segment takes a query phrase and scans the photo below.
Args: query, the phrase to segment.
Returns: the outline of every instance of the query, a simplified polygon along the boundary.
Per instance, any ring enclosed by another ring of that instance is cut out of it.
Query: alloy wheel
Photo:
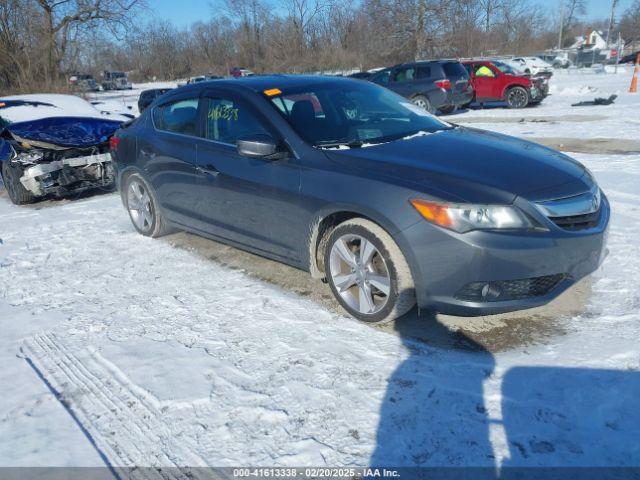
[[[127,192],[127,205],[129,213],[133,222],[138,229],[145,232],[150,230],[153,226],[153,206],[148,192],[143,184],[137,180],[132,180],[129,184]]]
[[[330,252],[329,264],[331,280],[342,300],[354,310],[364,315],[375,314],[384,308],[388,301],[391,290],[391,276],[383,257],[371,241],[359,235],[347,234],[338,238],[333,245]]]
[[[521,108],[525,107],[528,102],[527,94],[523,89],[519,88],[515,88],[510,90],[508,94],[508,102],[512,107],[517,108]]]

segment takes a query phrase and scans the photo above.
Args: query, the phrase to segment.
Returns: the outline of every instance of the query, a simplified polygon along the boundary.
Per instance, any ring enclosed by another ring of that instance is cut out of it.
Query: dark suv
[[[444,113],[450,113],[458,107],[468,104],[473,98],[474,93],[468,73],[460,62],[453,60],[439,60],[408,63],[401,64],[381,71],[371,77],[370,81],[386,87],[411,100],[415,104],[433,113],[437,111]]]

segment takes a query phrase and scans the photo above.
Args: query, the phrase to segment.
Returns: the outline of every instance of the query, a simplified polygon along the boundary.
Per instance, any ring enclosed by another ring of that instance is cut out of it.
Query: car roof
[[[340,82],[358,82],[359,80],[347,77],[312,75],[274,74],[256,76],[225,79],[214,79],[183,86],[176,90],[176,92],[186,92],[194,90],[198,91],[205,88],[213,86],[218,87],[238,87],[257,92],[261,92],[265,90],[274,88],[287,89],[303,86],[307,86]]]

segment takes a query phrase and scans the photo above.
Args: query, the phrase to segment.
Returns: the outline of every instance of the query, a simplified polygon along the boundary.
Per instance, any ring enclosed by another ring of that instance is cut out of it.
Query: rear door
[[[195,169],[197,153],[195,140],[199,137],[199,102],[198,93],[177,97],[154,107],[146,129],[138,138],[138,158],[144,169],[146,178],[151,182],[166,216],[172,221],[188,226],[196,214],[194,207],[195,197],[193,188],[198,179]]]
[[[281,140],[279,134],[265,117],[246,100],[229,91],[212,89],[205,92],[201,100],[202,108],[201,116],[203,125],[202,139],[198,140],[197,166],[198,184],[197,207],[202,228],[206,232],[295,263],[300,259],[302,240],[299,236],[301,221],[299,217],[300,167],[295,157],[276,161],[244,157],[237,152],[237,139],[256,134],[268,134],[277,141]]]

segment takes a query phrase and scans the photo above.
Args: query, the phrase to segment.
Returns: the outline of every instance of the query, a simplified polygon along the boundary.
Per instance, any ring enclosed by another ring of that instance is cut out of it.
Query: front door
[[[198,142],[197,169],[202,193],[198,201],[199,214],[207,232],[276,256],[294,263],[301,258],[301,243],[299,233],[302,227],[303,210],[299,207],[300,179],[300,167],[297,159],[292,156],[286,159],[272,160],[250,158],[239,155],[236,144],[238,139],[256,134],[267,134],[279,141],[279,135],[265,118],[247,103],[229,92],[208,91],[202,99],[203,139]]]
[[[501,95],[500,88],[500,82],[498,78],[499,73],[494,70],[491,65],[479,64],[475,64],[473,68],[473,83],[475,90],[476,99],[479,101],[488,100],[499,100]]]

